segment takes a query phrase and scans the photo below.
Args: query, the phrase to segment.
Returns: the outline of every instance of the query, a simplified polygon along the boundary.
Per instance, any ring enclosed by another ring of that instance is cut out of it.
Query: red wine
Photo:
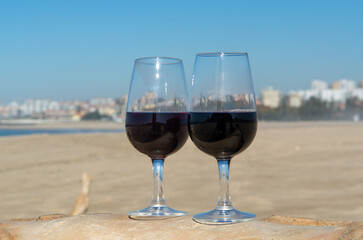
[[[229,159],[246,149],[251,143],[255,136],[257,128],[257,117],[256,112],[191,112],[188,116],[188,128],[189,134],[192,140],[197,147],[204,152],[218,159]]]
[[[188,137],[187,124],[187,113],[183,112],[181,113],[167,112],[128,112],[126,116],[126,133],[132,145],[139,151],[147,155],[153,159],[165,158],[167,156],[179,150],[185,143]]]

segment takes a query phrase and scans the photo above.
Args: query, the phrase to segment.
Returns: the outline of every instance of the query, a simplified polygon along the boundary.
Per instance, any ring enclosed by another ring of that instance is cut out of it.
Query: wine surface
[[[150,158],[155,159],[163,158],[179,150],[185,143],[188,137],[187,124],[187,113],[160,112],[128,112],[126,116],[126,133],[132,145],[139,151],[149,156]]]
[[[208,154],[213,156],[218,159],[229,159],[246,149],[250,145],[254,138],[257,130],[257,117],[256,112],[192,112],[188,114],[188,128],[189,134],[193,142],[199,149]]]

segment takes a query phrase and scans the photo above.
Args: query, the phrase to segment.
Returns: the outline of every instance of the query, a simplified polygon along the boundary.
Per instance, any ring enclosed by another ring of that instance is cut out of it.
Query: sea
[[[22,129],[16,128],[18,129],[0,129],[0,137],[13,136],[27,135],[38,134],[48,134],[52,135],[59,134],[80,134],[101,133],[113,133],[124,132],[124,130],[122,129],[70,129]]]

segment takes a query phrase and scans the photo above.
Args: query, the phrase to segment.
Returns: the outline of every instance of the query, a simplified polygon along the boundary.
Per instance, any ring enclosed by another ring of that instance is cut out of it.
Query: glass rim
[[[196,56],[203,57],[213,57],[230,56],[245,56],[249,54],[246,52],[204,52],[202,53],[197,53]]]
[[[182,59],[170,57],[166,57],[155,56],[151,57],[144,57],[135,59],[135,62],[152,65],[158,64],[165,65],[177,64],[182,63]],[[161,61],[157,61],[158,59],[163,60]],[[156,62],[153,62],[154,61]],[[168,62],[165,62],[166,61]]]

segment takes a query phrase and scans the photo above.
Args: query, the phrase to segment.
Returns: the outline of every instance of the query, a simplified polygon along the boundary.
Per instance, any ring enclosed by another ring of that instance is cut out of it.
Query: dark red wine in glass
[[[126,132],[130,142],[137,150],[153,159],[158,159],[165,158],[169,155],[179,150],[185,143],[188,137],[187,128],[187,113],[169,112],[131,112],[127,113]]]
[[[219,172],[219,180],[220,186],[218,203],[215,209],[211,211],[194,215],[193,219],[197,222],[205,224],[229,224],[252,220],[256,218],[255,214],[243,212],[234,209],[230,198],[229,189],[229,171],[230,163],[233,157],[245,151],[252,142],[255,136],[257,128],[257,120],[255,99],[250,68],[247,53],[231,52],[218,52],[214,53],[203,53],[197,54],[194,66],[192,82],[190,105],[190,110],[188,116],[188,132],[195,146],[205,153],[212,156],[217,159]]]
[[[212,113],[208,112],[191,112],[189,115],[189,133],[193,142],[199,149],[208,154],[211,155],[217,159],[225,159],[231,158],[245,150],[252,142],[255,136],[257,128],[257,119],[256,112],[216,112]]]
[[[136,219],[144,218],[149,219],[158,219],[185,215],[188,213],[168,207],[165,201],[162,184],[163,180],[163,168],[165,158],[181,149],[188,137],[187,122],[187,95],[185,78],[182,60],[174,58],[159,57],[136,58],[129,92],[126,119],[126,132],[129,140],[134,147],[140,152],[151,158],[153,166],[154,187],[152,199],[150,206],[140,210],[129,212],[130,217]]]

